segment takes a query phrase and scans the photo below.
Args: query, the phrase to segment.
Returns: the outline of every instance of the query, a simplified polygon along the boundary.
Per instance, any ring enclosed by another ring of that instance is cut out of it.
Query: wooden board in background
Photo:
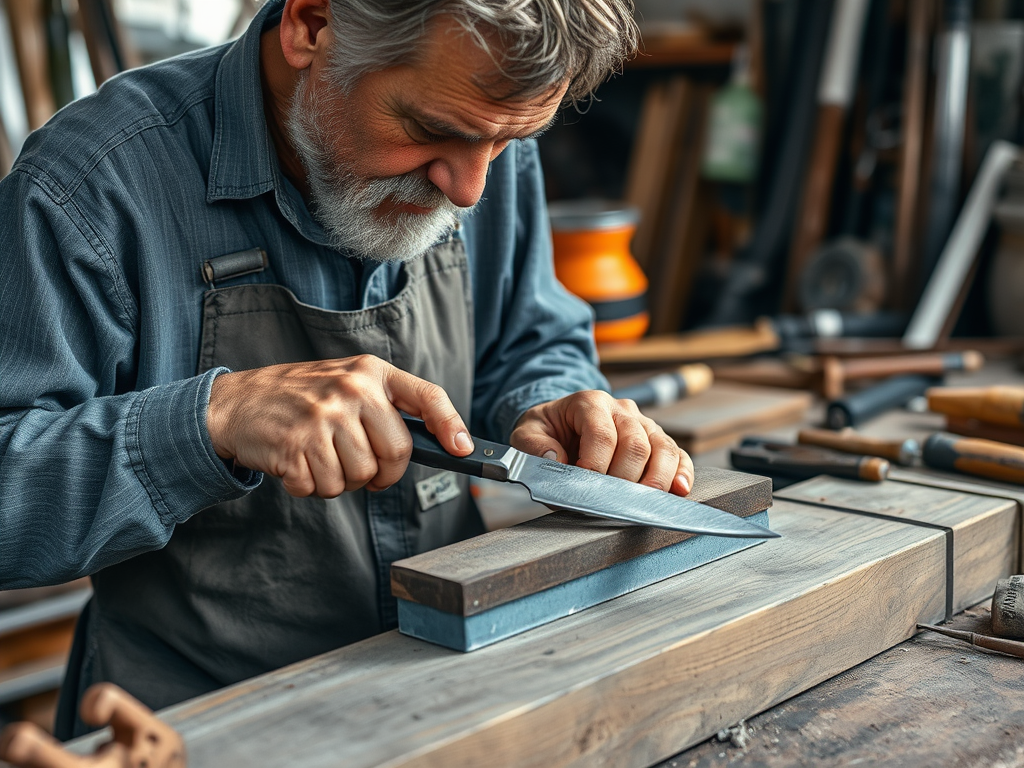
[[[509,528],[488,533],[392,564],[392,592],[396,597],[462,616],[471,616],[691,538],[693,534],[616,523],[568,512],[558,512]],[[768,509],[772,504],[771,481],[767,478],[715,468],[698,467],[690,498],[743,517]]]
[[[809,393],[782,389],[716,382],[710,389],[694,397],[681,400],[668,406],[644,409],[644,413],[652,418],[689,453],[697,454],[735,443],[743,436],[756,434],[799,422],[804,419],[814,399]]]
[[[185,737],[192,768],[237,764],[325,766],[480,766],[499,756],[503,766],[649,765],[839,673],[912,636],[915,624],[941,619],[945,598],[945,546],[942,532],[783,501],[773,508],[773,526],[785,536],[469,655],[445,650],[391,632],[170,709],[163,717]],[[987,516],[1003,502],[974,497],[960,509],[960,523]]]

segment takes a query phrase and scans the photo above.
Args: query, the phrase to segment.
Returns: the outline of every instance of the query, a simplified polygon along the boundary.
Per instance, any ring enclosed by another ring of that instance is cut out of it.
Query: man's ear
[[[309,67],[319,52],[326,48],[329,38],[330,0],[286,0],[280,26],[280,36],[283,55],[290,66],[297,70],[302,70]]]

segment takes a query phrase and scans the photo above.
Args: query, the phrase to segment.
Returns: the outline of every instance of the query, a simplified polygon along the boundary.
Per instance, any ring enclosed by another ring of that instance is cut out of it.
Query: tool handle
[[[464,457],[458,457],[450,454],[427,428],[422,420],[407,416],[402,417],[413,439],[413,449],[411,461],[429,467],[496,480],[507,481],[509,467],[501,461],[511,449],[510,446],[473,437],[474,449],[472,453]]]
[[[945,433],[935,433],[925,441],[922,454],[925,464],[934,468],[973,474],[1013,483],[1024,484],[1024,448],[1004,444],[993,441],[973,438],[962,438]]]
[[[1024,387],[997,386],[986,388],[939,388],[929,389],[927,393],[928,405],[930,410],[950,416],[972,418],[987,422],[1019,427],[1024,425]]]
[[[940,382],[935,377],[913,374],[904,376],[893,377],[875,386],[830,402],[827,409],[826,423],[832,430],[857,425],[888,410],[901,407],[915,397],[924,394],[927,389]]]
[[[832,451],[747,438],[740,447],[730,450],[730,461],[736,469],[753,473],[806,479],[822,474],[843,478],[880,482],[888,476],[889,463],[883,459],[872,457],[856,457]]]
[[[817,429],[805,429],[799,431],[797,440],[799,444],[819,446],[846,453],[880,457],[899,464],[909,465],[920,452],[920,448],[915,440],[888,440],[865,436],[851,430],[834,431]]]
[[[692,396],[708,389],[713,381],[714,376],[710,367],[702,363],[679,366],[676,370],[656,375],[639,383],[617,389],[612,392],[613,396],[620,399],[631,399],[640,407],[668,405],[684,397]]]
[[[1020,658],[1024,658],[1024,642],[1017,641],[994,637],[975,633],[971,633],[971,643],[976,646],[1014,656]]]
[[[940,376],[949,371],[974,371],[980,369],[984,362],[984,357],[978,351],[970,351],[941,353],[863,358],[852,358],[842,362],[845,380],[864,378],[878,378],[895,375],[914,374],[922,374]]]

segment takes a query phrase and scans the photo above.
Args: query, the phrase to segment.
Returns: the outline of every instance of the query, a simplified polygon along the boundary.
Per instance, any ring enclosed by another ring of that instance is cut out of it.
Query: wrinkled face
[[[482,91],[477,82],[493,82],[494,64],[453,19],[441,16],[428,25],[417,60],[366,75],[346,94],[329,84],[329,68],[315,65],[302,72],[291,101],[286,125],[290,139],[308,175],[314,213],[329,234],[333,246],[376,261],[413,258],[434,243],[480,200],[490,162],[513,140],[538,135],[553,121],[566,87],[563,83],[540,97],[498,100]]]

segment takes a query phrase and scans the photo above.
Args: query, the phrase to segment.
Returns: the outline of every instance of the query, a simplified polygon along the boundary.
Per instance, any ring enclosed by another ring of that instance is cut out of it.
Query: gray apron
[[[401,482],[383,492],[349,491],[334,500],[288,496],[279,480],[269,476],[245,498],[208,508],[177,527],[167,546],[105,569],[93,576],[95,597],[79,631],[62,699],[61,736],[68,737],[70,708],[92,682],[109,681],[117,683],[154,710],[379,633],[396,625],[396,606],[390,594],[389,567],[393,561],[483,532],[464,477],[458,479],[459,495],[423,509],[415,486],[439,472],[411,464]],[[269,283],[214,288],[205,294],[199,372],[221,365],[237,371],[275,364],[372,354],[444,388],[463,418],[469,422],[474,362],[470,284],[462,241],[453,239],[404,264],[399,295],[383,304],[359,311],[335,312],[301,304],[287,288]]]

